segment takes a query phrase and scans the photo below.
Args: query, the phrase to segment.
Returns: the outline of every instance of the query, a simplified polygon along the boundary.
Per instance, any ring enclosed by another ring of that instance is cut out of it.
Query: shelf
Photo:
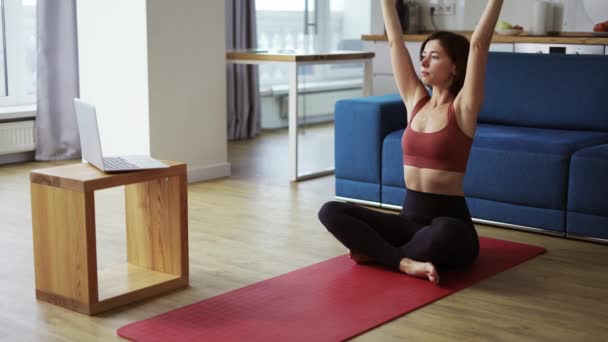
[[[518,36],[508,36],[494,35],[492,41],[494,43],[538,43],[561,44],[572,44],[595,45],[608,45],[608,37],[598,37],[589,32],[563,32],[555,35],[539,36],[533,36],[525,34]],[[416,34],[407,34],[403,35],[403,41],[424,41],[431,32],[426,33]],[[387,35],[363,35],[361,39],[365,41],[387,41]],[[472,31],[455,31],[453,32],[458,33],[470,38]]]
[[[98,271],[99,302],[130,293],[146,288],[181,278],[180,276],[159,272],[135,265],[125,263]]]

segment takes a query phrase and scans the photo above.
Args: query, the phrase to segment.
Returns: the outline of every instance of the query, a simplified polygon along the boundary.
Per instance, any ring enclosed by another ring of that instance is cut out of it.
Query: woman
[[[350,250],[351,258],[358,262],[378,262],[412,276],[425,278],[436,284],[440,281],[438,271],[470,266],[477,257],[479,249],[478,238],[464,197],[463,180],[477,122],[477,117],[482,104],[487,57],[494,29],[504,0],[489,0],[484,12],[469,42],[464,37],[448,32],[437,32],[429,36],[423,44],[420,52],[421,78],[417,77],[410,57],[402,40],[401,29],[395,9],[395,0],[382,0],[382,7],[396,83],[408,113],[408,124],[402,139],[404,163],[404,175],[407,192],[402,211],[398,214],[383,213],[348,203],[328,202],[320,210],[319,219],[334,236]],[[430,97],[425,86],[433,89]]]

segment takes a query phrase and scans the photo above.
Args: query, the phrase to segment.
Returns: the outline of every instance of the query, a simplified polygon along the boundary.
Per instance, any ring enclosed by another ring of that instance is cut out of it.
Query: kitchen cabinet
[[[514,43],[514,52],[519,53],[540,53],[545,54],[549,53],[568,54],[580,54],[605,55],[605,45],[591,45],[569,44],[545,44],[523,43]]]
[[[490,47],[490,51],[495,52],[514,52],[514,44],[512,43],[492,43]]]

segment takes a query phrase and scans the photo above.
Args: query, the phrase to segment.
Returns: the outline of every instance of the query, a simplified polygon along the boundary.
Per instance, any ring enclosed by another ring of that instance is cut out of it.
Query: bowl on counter
[[[512,36],[518,36],[522,34],[523,33],[523,29],[495,29],[495,33],[499,35]]]

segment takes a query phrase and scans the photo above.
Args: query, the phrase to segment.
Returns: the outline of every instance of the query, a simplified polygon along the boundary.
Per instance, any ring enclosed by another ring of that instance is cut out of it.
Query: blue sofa
[[[608,56],[491,53],[488,62],[484,104],[482,108],[465,178],[464,191],[473,217],[477,221],[574,237],[588,238],[608,241],[608,107]],[[337,102],[335,111],[336,195],[338,199],[398,209],[402,204],[406,189],[403,178],[400,140],[406,125],[406,109],[397,94],[344,100]]]

